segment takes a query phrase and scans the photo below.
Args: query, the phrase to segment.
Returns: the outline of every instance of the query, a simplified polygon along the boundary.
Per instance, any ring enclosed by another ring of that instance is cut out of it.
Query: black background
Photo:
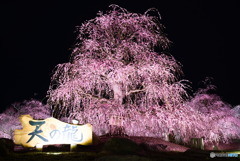
[[[0,70],[1,74],[0,109],[2,110],[14,102],[33,98],[46,101],[45,97],[49,84],[52,71],[57,64],[61,63],[68,62],[70,54],[76,38],[75,27],[80,25],[85,21],[96,17],[97,11],[107,11],[110,4],[117,4],[131,12],[143,13],[149,8],[154,7],[158,9],[162,18],[162,24],[166,27],[165,31],[172,42],[169,52],[183,65],[183,70],[185,74],[183,78],[192,82],[193,92],[199,87],[199,83],[206,77],[212,77],[217,88],[216,93],[225,101],[233,105],[240,104],[239,95],[240,88],[239,67],[239,37],[237,36],[238,28],[239,15],[236,1],[227,1],[223,2],[217,1],[185,0],[177,1],[165,0],[130,1],[128,0],[103,2],[99,0],[93,1],[84,1],[81,0],[61,2],[57,1],[45,2],[16,2],[12,1],[4,2],[0,2],[0,57],[1,63]]]

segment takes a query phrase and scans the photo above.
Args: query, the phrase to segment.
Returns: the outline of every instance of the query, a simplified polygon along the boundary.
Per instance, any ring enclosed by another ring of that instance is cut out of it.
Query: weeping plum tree
[[[52,77],[50,87],[48,93],[48,102],[53,108],[53,115],[56,117],[67,116],[71,113],[85,111],[90,108],[96,108],[103,104],[110,105],[110,109],[114,106],[129,108],[148,108],[154,106],[161,108],[172,110],[180,105],[187,94],[185,90],[185,86],[179,78],[182,73],[180,64],[171,56],[164,54],[164,50],[168,48],[169,41],[163,31],[163,27],[156,16],[151,16],[148,14],[151,9],[143,14],[130,13],[126,10],[115,5],[111,5],[112,9],[105,14],[100,12],[97,17],[82,24],[77,30],[79,33],[75,47],[71,55],[70,62],[57,65],[56,69]]]
[[[126,10],[115,5],[111,5],[112,9],[105,14],[100,12],[97,17],[84,23],[77,29],[78,33],[77,42],[71,55],[70,62],[57,65],[51,80],[50,87],[48,91],[48,102],[52,107],[53,116],[59,118],[73,118],[77,119],[82,123],[91,123],[94,128],[94,132],[98,135],[102,135],[109,132],[109,126],[112,116],[120,116],[121,124],[125,130],[125,134],[132,136],[145,136],[166,138],[167,134],[173,134],[178,142],[182,141],[186,143],[192,138],[199,137],[204,137],[206,142],[211,143],[217,143],[221,141],[227,142],[234,138],[240,138],[240,121],[228,105],[221,101],[219,97],[205,93],[197,93],[193,98],[186,101],[187,94],[186,89],[186,84],[179,78],[182,75],[181,66],[172,56],[165,54],[170,42],[163,31],[163,27],[159,21],[159,17],[149,15],[151,9],[143,14],[130,13]]]

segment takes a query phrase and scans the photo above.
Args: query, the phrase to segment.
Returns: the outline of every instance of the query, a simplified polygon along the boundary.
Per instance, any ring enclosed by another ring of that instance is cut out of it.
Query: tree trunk
[[[122,104],[123,100],[125,94],[121,87],[121,84],[119,83],[114,83],[116,82],[112,83],[112,87],[114,94],[114,99],[117,103]]]

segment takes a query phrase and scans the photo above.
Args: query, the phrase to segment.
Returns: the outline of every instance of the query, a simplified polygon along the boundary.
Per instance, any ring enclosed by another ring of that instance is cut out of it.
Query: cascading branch
[[[70,62],[57,65],[56,69],[51,79],[51,83],[48,92],[48,102],[53,108],[54,116],[59,117],[67,115],[72,112],[84,111],[84,109],[92,107],[96,104],[103,103],[113,104],[126,107],[145,108],[156,106],[160,108],[171,109],[175,108],[182,103],[183,99],[187,94],[185,90],[185,85],[179,79],[182,73],[180,64],[171,56],[164,54],[165,49],[167,49],[170,42],[163,31],[163,27],[159,21],[159,17],[149,15],[149,10],[143,14],[132,13],[115,5],[111,5],[111,10],[104,14],[100,11],[97,17],[82,24],[77,30],[79,32],[76,45],[72,52]],[[155,52],[156,49],[161,52]]]

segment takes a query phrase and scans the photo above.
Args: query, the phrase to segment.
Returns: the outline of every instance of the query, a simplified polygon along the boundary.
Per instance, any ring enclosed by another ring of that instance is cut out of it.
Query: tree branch
[[[91,94],[86,93],[82,92],[79,94],[85,95],[92,98],[98,99],[100,101],[107,101],[108,103],[109,99],[104,98],[100,98]]]
[[[142,92],[146,90],[147,89],[140,89],[142,90],[138,89],[136,90],[130,90],[130,91],[126,93],[126,97],[127,96],[133,93]]]

